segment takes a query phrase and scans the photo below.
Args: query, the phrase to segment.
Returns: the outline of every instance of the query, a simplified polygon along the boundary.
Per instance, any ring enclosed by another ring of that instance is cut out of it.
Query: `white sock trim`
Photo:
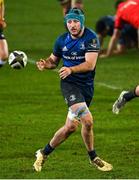
[[[0,59],[0,65],[2,65],[6,64],[6,61],[4,61]]]

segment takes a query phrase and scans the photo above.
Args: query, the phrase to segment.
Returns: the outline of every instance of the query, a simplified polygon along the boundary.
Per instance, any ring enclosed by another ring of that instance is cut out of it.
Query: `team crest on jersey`
[[[97,48],[97,39],[92,39],[92,41],[89,45],[90,47]]]
[[[85,50],[85,46],[83,42],[80,44],[80,49]]]
[[[73,93],[71,96],[70,94],[69,100],[71,101],[75,101],[76,99],[75,95]]]
[[[66,52],[64,51],[68,51],[67,47],[65,45],[62,50],[62,51]]]

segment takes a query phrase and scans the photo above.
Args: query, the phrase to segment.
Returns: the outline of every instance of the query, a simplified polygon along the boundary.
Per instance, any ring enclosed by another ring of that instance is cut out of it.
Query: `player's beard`
[[[80,29],[78,33],[77,34],[73,34],[71,33],[72,36],[76,38],[80,37],[80,35],[83,29]]]

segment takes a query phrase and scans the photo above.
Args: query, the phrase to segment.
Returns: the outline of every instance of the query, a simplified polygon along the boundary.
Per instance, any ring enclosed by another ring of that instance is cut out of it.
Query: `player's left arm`
[[[76,66],[70,67],[72,73],[74,73],[85,72],[94,70],[94,69],[96,65],[98,54],[98,52],[87,52],[85,55],[85,62],[82,63]]]
[[[87,52],[85,55],[85,62],[82,63],[78,65],[70,67],[65,67],[65,66],[60,69],[59,72],[60,78],[64,79],[69,75],[72,73],[77,73],[91,71],[95,68],[97,60],[98,54],[98,52]]]

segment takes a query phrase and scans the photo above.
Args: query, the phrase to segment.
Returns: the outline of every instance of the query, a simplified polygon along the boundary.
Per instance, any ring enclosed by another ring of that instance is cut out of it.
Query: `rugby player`
[[[47,160],[48,155],[51,153],[76,130],[79,124],[82,124],[81,134],[89,156],[90,163],[96,166],[99,170],[104,171],[112,171],[112,165],[101,159],[97,154],[94,148],[94,136],[92,130],[93,122],[93,118],[89,109],[90,104],[93,96],[94,88],[94,83],[95,69],[99,51],[100,48],[98,39],[94,31],[84,27],[85,16],[81,10],[77,8],[72,8],[69,12],[65,17],[65,22],[67,26],[68,32],[58,37],[58,39],[56,40],[53,52],[47,59],[42,59],[36,63],[39,70],[51,69],[56,68],[61,58],[63,61],[63,66],[59,69],[59,74],[61,81],[61,90],[65,100],[68,106],[68,111],[66,119],[65,125],[56,132],[54,136],[44,148],[37,151],[36,154],[36,160],[33,165],[35,170],[39,172],[42,168],[44,161]],[[78,148],[77,151],[81,151]]]
[[[119,114],[120,110],[123,108],[126,103],[137,97],[139,97],[139,85],[137,85],[133,90],[127,91],[122,91],[118,98],[113,105],[113,106],[112,110],[114,114]]]
[[[129,24],[124,24],[124,26],[121,31],[121,34],[119,38],[115,48],[112,54],[120,54],[126,52],[127,49],[132,48],[137,48],[137,31],[134,27]],[[115,16],[108,15],[106,16],[100,17],[96,23],[96,31],[99,38],[101,49],[100,53],[102,53],[106,52],[106,49],[103,49],[103,44],[106,37],[109,36],[111,37],[113,35],[114,25]]]
[[[114,32],[110,40],[106,54],[100,56],[104,58],[110,56],[112,54],[113,50],[114,49],[118,39],[121,33],[121,31],[125,23],[129,23],[130,24],[135,28],[137,29],[138,37],[138,49],[139,47],[139,0],[128,0],[124,2],[119,2],[118,7],[117,5],[116,17],[114,27]]]

